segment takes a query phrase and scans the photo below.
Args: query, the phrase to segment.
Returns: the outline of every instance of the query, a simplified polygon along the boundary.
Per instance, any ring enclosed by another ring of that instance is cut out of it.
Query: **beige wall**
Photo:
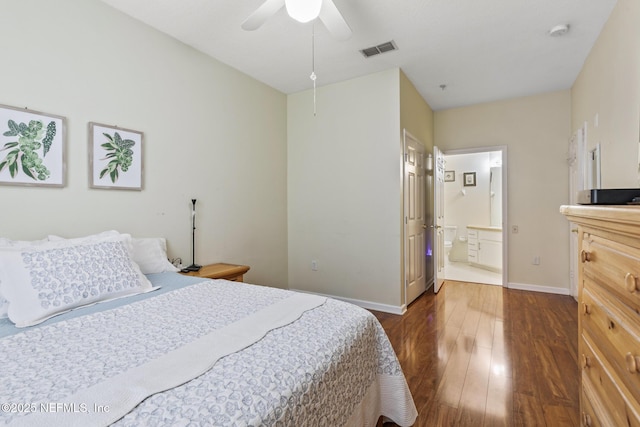
[[[445,151],[449,150],[478,147],[507,146],[508,210],[506,225],[519,225],[519,234],[508,234],[508,285],[538,288],[556,288],[561,292],[568,291],[569,260],[568,227],[566,220],[559,213],[559,206],[568,202],[568,170],[566,162],[570,125],[571,103],[569,90],[556,92],[435,112],[435,144]],[[532,264],[534,256],[540,256],[542,262],[537,266]]]
[[[288,96],[288,157],[289,283],[292,288],[350,299],[369,307],[393,311],[400,311],[404,303],[404,293],[402,265],[402,200],[401,135],[404,128],[426,145],[428,153],[433,145],[433,112],[401,70],[394,69],[319,88],[317,92],[317,116],[313,116],[313,92],[307,91]],[[312,260],[318,261],[318,271],[311,271]]]
[[[0,51],[3,57],[0,84],[0,103],[61,115],[67,117],[67,186],[61,189],[0,186],[0,236],[16,239],[36,239],[51,234],[77,236],[112,228],[138,236],[165,236],[168,240],[170,256],[191,260],[190,198],[198,198],[197,262],[225,261],[252,265],[247,281],[287,287],[286,190],[286,96],[126,16],[97,0],[75,1],[5,0],[0,15]],[[88,189],[87,123],[91,121],[116,125],[144,132],[145,189],[140,192]]]
[[[640,3],[636,0],[619,0],[590,53],[572,89],[572,131],[579,129],[587,121],[587,139],[588,149],[592,149],[597,143],[601,144],[602,188],[618,188],[639,187],[638,172],[638,149],[640,118]]]
[[[288,190],[289,284],[291,288],[373,303],[392,309],[401,305],[400,272],[400,211],[398,201],[400,197],[400,160],[401,154],[399,132],[399,69],[393,69],[317,89],[317,116],[313,115],[313,92],[305,91],[288,96]],[[318,261],[318,271],[311,271],[311,260]]]
[[[428,153],[432,152],[433,142],[433,112],[431,108],[418,92],[412,82],[406,76],[404,72],[400,71],[400,131],[405,129],[426,146]]]

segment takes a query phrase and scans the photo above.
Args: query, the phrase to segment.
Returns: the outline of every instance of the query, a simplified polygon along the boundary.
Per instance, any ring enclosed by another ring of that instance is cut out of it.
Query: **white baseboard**
[[[570,295],[570,290],[567,288],[561,288],[528,284],[509,282],[507,288],[512,289],[530,291],[546,293],[558,294],[563,295]]]
[[[292,291],[313,294],[317,295],[331,298],[356,305],[363,308],[371,310],[379,311],[387,313],[400,315],[404,314],[407,310],[406,305],[396,306],[361,300],[342,297],[297,289],[289,289]]]

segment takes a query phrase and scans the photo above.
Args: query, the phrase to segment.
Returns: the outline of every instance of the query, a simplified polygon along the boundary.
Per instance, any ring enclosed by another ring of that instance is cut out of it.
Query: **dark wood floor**
[[[415,426],[579,426],[579,407],[577,349],[577,304],[573,297],[506,289],[496,286],[447,281],[436,296],[429,290],[409,306],[408,312],[402,316],[374,312],[386,331],[401,363],[419,413]]]

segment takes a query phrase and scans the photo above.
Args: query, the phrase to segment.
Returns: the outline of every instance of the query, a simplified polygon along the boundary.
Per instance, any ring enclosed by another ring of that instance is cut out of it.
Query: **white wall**
[[[445,170],[455,171],[455,182],[444,182],[445,218],[446,225],[454,225],[458,227],[458,236],[467,236],[466,226],[471,225],[489,226],[491,221],[490,194],[490,153],[485,153],[474,153],[450,155],[445,156]],[[476,186],[464,186],[464,172],[476,172]]]
[[[435,112],[435,144],[445,151],[455,149],[504,145],[508,147],[507,171],[508,187],[508,217],[503,219],[508,226],[519,225],[519,234],[508,233],[508,283],[512,286],[547,288],[562,293],[568,292],[569,280],[569,241],[567,220],[559,213],[559,207],[568,202],[568,167],[566,162],[571,119],[571,102],[570,91],[562,91]],[[534,256],[540,256],[540,265],[532,265]]]
[[[640,188],[638,153],[638,147],[640,123],[640,2],[636,0],[619,0],[588,57],[572,89],[572,131],[578,130],[587,121],[587,141],[589,150],[593,149],[597,143],[601,144],[602,188]]]
[[[317,116],[313,116],[313,92],[307,91],[288,96],[288,190],[289,284],[291,288],[395,306],[401,306],[400,265],[400,212],[401,192],[399,100],[399,69],[394,69],[319,88],[317,92]],[[311,271],[311,260],[318,260],[318,271]]]
[[[37,239],[51,233],[72,237],[112,228],[138,236],[164,236],[168,239],[170,256],[191,259],[190,198],[198,198],[197,262],[202,263],[222,261],[251,265],[247,281],[287,287],[286,167],[286,96],[132,19],[96,0],[76,1],[4,0],[0,16],[0,51],[3,57],[0,84],[0,103],[61,115],[67,117],[67,187],[60,189],[0,186],[0,236],[16,239]],[[116,125],[144,132],[145,189],[140,192],[88,189],[87,123],[91,121]]]

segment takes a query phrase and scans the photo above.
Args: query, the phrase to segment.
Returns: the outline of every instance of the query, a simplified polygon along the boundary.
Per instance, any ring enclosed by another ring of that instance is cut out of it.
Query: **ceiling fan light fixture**
[[[310,22],[319,16],[322,4],[322,0],[285,0],[285,5],[288,15],[292,18],[302,23]]]

